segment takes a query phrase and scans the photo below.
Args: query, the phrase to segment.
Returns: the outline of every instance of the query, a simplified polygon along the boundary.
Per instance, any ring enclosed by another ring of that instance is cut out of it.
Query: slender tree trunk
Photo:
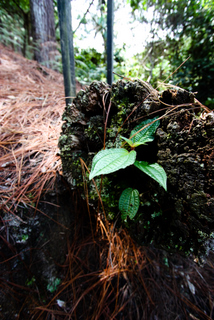
[[[55,30],[54,14],[53,1],[51,0],[30,0],[31,19],[32,23],[33,38],[36,45],[36,49],[34,53],[35,60],[41,63],[42,61],[47,67],[51,67],[49,62],[50,58],[50,52],[56,51],[57,45],[56,47]]]
[[[73,101],[71,97],[75,97],[76,93],[75,69],[74,55],[73,40],[72,23],[71,12],[71,0],[57,0],[58,8],[59,20],[60,32],[60,36],[62,56],[64,83],[65,90],[66,104],[67,105]]]
[[[107,3],[107,83],[111,85],[113,81],[113,24],[114,16],[113,18],[114,4],[114,0],[108,0]]]
[[[27,49],[27,45],[30,44],[30,14],[29,12],[27,13],[23,13],[24,26],[25,32],[24,37],[24,41],[22,50],[23,52],[23,56],[26,57]]]

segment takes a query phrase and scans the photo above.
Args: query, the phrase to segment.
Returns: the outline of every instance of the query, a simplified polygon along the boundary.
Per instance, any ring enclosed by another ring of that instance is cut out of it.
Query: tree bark
[[[107,82],[110,86],[112,84],[113,80],[113,23],[114,17],[113,18],[114,5],[114,0],[108,0],[107,3]]]
[[[60,34],[61,45],[62,57],[63,68],[64,84],[65,89],[66,105],[72,102],[72,97],[76,97],[76,92],[75,69],[74,55],[73,40],[72,23],[71,16],[71,5],[70,0],[57,0],[59,18]]]
[[[54,14],[53,1],[51,0],[30,0],[30,5],[32,25],[33,37],[34,41],[36,44],[36,48],[34,52],[34,58],[39,62],[44,64],[48,67],[51,67],[50,60],[50,52],[56,51],[57,45],[56,47],[55,30]]]

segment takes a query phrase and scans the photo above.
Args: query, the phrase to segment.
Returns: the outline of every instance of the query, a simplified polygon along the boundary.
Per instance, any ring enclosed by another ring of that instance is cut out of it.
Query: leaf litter
[[[61,172],[61,162],[58,153],[58,138],[60,133],[62,122],[62,114],[65,107],[64,96],[63,78],[61,74],[40,65],[35,61],[29,61],[18,54],[5,48],[1,44],[0,49],[0,174],[0,202],[2,207],[6,210],[11,208],[11,202],[15,205],[21,202],[28,203],[34,201],[38,201],[41,194],[44,190],[52,190],[56,177],[56,171]]]

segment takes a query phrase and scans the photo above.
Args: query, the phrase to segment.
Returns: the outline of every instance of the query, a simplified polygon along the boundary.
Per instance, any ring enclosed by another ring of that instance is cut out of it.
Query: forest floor
[[[169,254],[160,249],[140,247],[132,240],[125,230],[116,230],[114,224],[103,222],[97,214],[88,215],[86,203],[79,203],[79,195],[66,190],[66,195],[56,191],[57,182],[62,170],[58,147],[58,141],[62,124],[62,114],[65,108],[63,78],[61,74],[46,68],[34,61],[30,61],[0,44],[0,214],[0,318],[5,319],[91,319],[149,319],[153,320],[190,319],[197,320],[204,319],[211,320],[214,316],[214,256],[212,251],[203,265],[198,264],[194,257],[186,258],[178,254]],[[17,229],[21,225],[20,230],[35,217],[34,209],[44,220],[50,213],[50,220],[35,221],[41,228],[45,226],[43,231],[35,229],[36,234],[29,235],[31,241],[24,249],[15,238],[15,228],[11,221],[18,220]],[[44,268],[44,261],[48,273],[52,272],[42,249],[53,240],[54,247],[48,247],[49,254],[57,267],[57,276],[52,283],[52,287],[45,291],[44,287],[39,280],[38,269]],[[68,236],[60,239],[59,234],[64,234],[61,230],[55,240],[50,239],[56,237],[55,226],[61,223]],[[68,223],[52,216],[53,208],[58,208],[56,215],[67,215]],[[70,221],[71,212],[65,207],[71,194],[71,205],[75,217]],[[42,232],[47,232],[46,239],[38,244],[38,238]],[[56,252],[58,245],[61,252],[61,259],[50,252]],[[38,262],[32,258],[35,249],[38,253],[40,247],[41,255],[37,254]],[[62,254],[61,244],[63,240],[67,250]],[[44,206],[44,192],[49,193]],[[77,83],[77,91],[81,90],[81,85]],[[48,206],[52,201],[53,207]],[[26,251],[31,252],[28,257]]]
[[[46,181],[53,184],[57,170],[61,171],[61,165],[57,145],[62,123],[62,114],[65,107],[63,79],[63,75],[42,66],[35,61],[31,61],[24,58],[20,55],[1,45],[0,48],[0,125],[0,157],[1,183],[0,197],[3,197],[2,201],[6,207],[10,196],[15,202],[19,201],[23,198],[27,201],[26,185],[36,183],[34,199],[35,201]],[[77,82],[77,91],[81,90],[81,85]]]

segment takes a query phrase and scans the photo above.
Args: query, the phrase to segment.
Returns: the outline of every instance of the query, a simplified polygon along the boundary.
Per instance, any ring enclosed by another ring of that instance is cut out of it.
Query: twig
[[[90,8],[92,5],[94,1],[95,0],[92,0],[91,3],[90,3],[88,8],[83,17],[80,21],[77,27],[73,32],[74,35],[78,29],[82,23],[82,22],[85,18],[90,9]]]

